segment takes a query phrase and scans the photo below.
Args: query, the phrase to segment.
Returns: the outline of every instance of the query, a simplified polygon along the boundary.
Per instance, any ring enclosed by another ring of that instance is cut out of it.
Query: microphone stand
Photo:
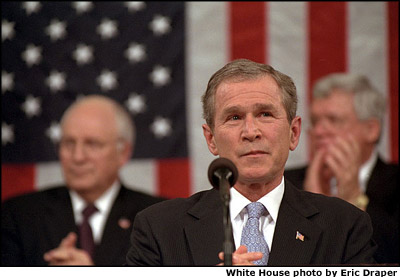
[[[232,255],[234,247],[233,248],[232,233],[232,228],[230,214],[230,209],[229,205],[230,201],[230,185],[228,179],[232,173],[229,171],[227,178],[222,178],[222,176],[218,176],[220,184],[219,189],[222,202],[223,206],[223,214],[224,236],[223,248],[224,254],[224,266],[232,266]]]

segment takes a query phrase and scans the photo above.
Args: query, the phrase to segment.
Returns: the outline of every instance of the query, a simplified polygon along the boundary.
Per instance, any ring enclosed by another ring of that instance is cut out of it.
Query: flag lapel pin
[[[304,235],[302,234],[298,231],[296,231],[296,240],[304,241]]]
[[[131,227],[131,221],[129,219],[122,217],[124,218],[121,218],[118,220],[118,224],[120,228],[125,229],[129,229],[130,225]]]

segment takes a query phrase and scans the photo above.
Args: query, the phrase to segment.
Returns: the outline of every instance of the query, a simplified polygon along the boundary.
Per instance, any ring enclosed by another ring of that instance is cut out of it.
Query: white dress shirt
[[[268,211],[268,215],[260,217],[260,228],[262,231],[269,248],[271,251],[273,237],[278,215],[279,208],[283,197],[284,191],[284,179],[283,177],[281,183],[273,190],[263,197],[257,201],[262,203]],[[238,192],[233,186],[230,190],[231,195],[230,208],[230,214],[231,218],[234,241],[236,249],[240,246],[241,236],[242,231],[247,221],[248,216],[247,211],[245,207],[252,202],[251,201]]]
[[[113,204],[120,190],[121,186],[118,182],[115,182],[101,197],[94,202],[94,204],[99,211],[95,213],[89,218],[89,223],[91,227],[94,241],[98,245],[101,241],[105,225]],[[87,205],[83,198],[80,197],[76,192],[71,190],[70,193],[75,222],[79,226],[83,220],[82,211]]]
[[[369,180],[374,167],[375,167],[376,163],[378,159],[378,152],[375,150],[374,150],[370,157],[361,167],[359,173],[359,180],[361,188],[361,190],[364,194],[366,192],[367,184]]]

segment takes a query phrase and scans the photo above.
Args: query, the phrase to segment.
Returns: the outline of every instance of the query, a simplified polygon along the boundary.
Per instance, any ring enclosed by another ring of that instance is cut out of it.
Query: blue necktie
[[[249,252],[263,252],[263,258],[254,262],[257,265],[267,265],[269,254],[269,249],[262,232],[260,232],[259,224],[259,220],[261,216],[266,210],[263,204],[259,202],[252,202],[246,206],[248,214],[248,219],[245,226],[242,231],[241,241],[241,245],[245,245]]]

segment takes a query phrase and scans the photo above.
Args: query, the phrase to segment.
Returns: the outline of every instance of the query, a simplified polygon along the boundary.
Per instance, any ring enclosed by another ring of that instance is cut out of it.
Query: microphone
[[[230,217],[229,203],[230,201],[230,188],[236,183],[238,176],[238,171],[236,167],[233,162],[228,159],[224,158],[216,158],[210,165],[208,171],[208,176],[209,180],[213,187],[219,190],[223,206],[223,214],[224,236],[225,237],[223,245],[224,259],[224,265],[228,266],[232,266],[232,254],[234,249],[233,244],[232,229]]]
[[[208,171],[208,178],[213,187],[219,190],[221,190],[221,186],[222,180],[227,180],[229,184],[229,185],[228,189],[233,186],[236,182],[238,177],[238,171],[236,167],[233,162],[228,159],[224,158],[216,158],[210,165]]]

